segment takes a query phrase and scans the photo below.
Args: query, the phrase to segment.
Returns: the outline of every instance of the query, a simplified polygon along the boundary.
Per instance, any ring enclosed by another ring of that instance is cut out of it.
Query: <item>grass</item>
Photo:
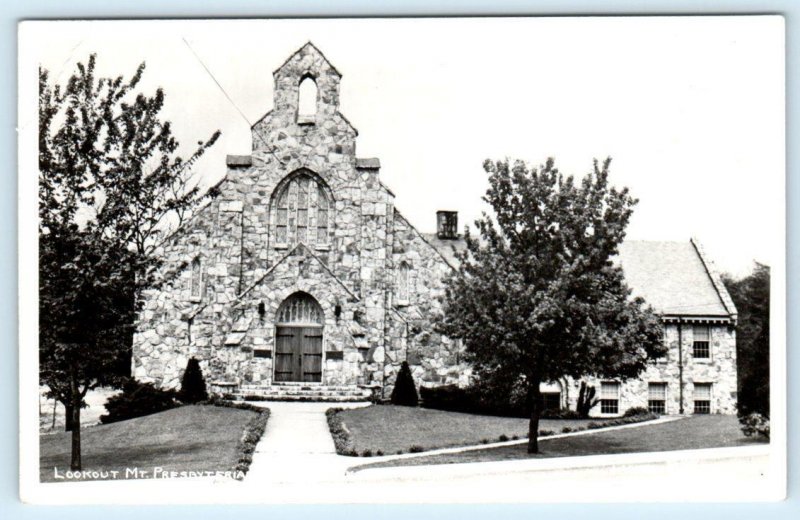
[[[358,470],[367,468],[478,462],[589,455],[668,451],[752,445],[763,441],[742,435],[736,416],[708,415],[691,417],[666,423],[609,431],[600,431],[591,434],[561,438],[540,440],[540,454],[527,454],[525,444],[450,454],[424,456],[359,466]]]
[[[400,451],[407,453],[414,447],[414,451],[426,451],[431,449],[456,446],[472,445],[516,438],[526,438],[528,431],[528,419],[477,415],[421,408],[385,405],[340,411],[339,416],[350,433],[351,449],[360,454],[366,451],[394,454]],[[564,427],[574,428],[585,427],[591,420],[569,420],[541,419],[539,430],[560,433]]]
[[[151,472],[157,466],[169,471],[230,471],[239,459],[237,447],[246,426],[257,414],[252,411],[206,405],[188,405],[151,415],[106,425],[101,425],[81,430],[83,470],[118,471],[123,479],[127,468],[136,468]],[[71,434],[67,432],[40,435],[40,481],[45,482],[56,481],[54,468],[63,475],[70,467]]]

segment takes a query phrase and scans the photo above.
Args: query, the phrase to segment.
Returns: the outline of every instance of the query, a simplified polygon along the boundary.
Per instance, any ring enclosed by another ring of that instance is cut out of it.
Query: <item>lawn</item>
[[[425,450],[447,447],[479,444],[488,441],[495,442],[503,435],[510,439],[527,437],[529,419],[477,415],[421,408],[385,405],[345,410],[339,414],[351,436],[356,452],[361,453],[366,450],[388,454],[394,454],[399,451],[408,452],[411,446],[418,446]],[[541,419],[539,431],[550,430],[559,434],[564,427],[585,427],[589,420],[561,420]]]
[[[236,447],[249,420],[257,414],[252,411],[206,405],[187,405],[156,414],[120,422],[86,428],[81,431],[83,470],[119,471],[122,476],[128,467],[152,472],[154,466],[173,471],[229,471],[239,459]],[[62,474],[69,469],[71,441],[71,434],[67,432],[40,435],[40,478],[42,482],[62,481],[55,478],[55,468]]]
[[[423,456],[360,466],[356,469],[380,467],[498,461],[533,458],[563,457],[589,455],[652,452],[752,445],[763,441],[746,437],[741,433],[736,416],[707,415],[690,417],[670,422],[633,428],[598,432],[586,435],[540,440],[540,454],[532,455],[527,453],[525,444],[484,449],[451,454]]]

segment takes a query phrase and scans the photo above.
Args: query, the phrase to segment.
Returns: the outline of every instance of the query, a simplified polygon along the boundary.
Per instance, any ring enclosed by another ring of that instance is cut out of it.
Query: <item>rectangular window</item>
[[[694,383],[694,414],[707,414],[711,413],[711,395],[712,383]]]
[[[667,383],[648,383],[648,407],[651,412],[659,414],[665,414],[666,412]]]
[[[693,329],[693,358],[706,359],[710,358],[710,333],[708,325],[695,325]]]
[[[561,392],[541,392],[541,401],[540,405],[542,410],[551,410],[555,411],[560,410],[561,406]]]
[[[619,393],[620,385],[616,382],[602,382],[601,385],[600,397],[601,413],[606,414],[619,414]]]

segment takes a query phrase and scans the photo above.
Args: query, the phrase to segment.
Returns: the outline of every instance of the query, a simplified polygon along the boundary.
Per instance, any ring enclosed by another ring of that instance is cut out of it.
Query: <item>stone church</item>
[[[339,110],[340,73],[311,42],[296,51],[274,73],[274,108],[252,126],[252,154],[227,157],[227,174],[214,189],[215,196],[161,245],[163,284],[146,294],[133,347],[133,373],[137,379],[176,388],[189,358],[198,358],[212,392],[282,398],[359,399],[371,394],[388,398],[401,363],[407,360],[418,385],[468,384],[471,369],[462,362],[462,344],[435,332],[429,319],[436,312],[444,278],[456,266],[453,252],[466,246],[458,234],[457,212],[440,210],[435,216],[437,233],[422,233],[394,207],[394,193],[381,181],[379,159],[356,157],[357,131]],[[697,242],[626,242],[618,257],[631,287],[662,312],[669,355],[653,362],[640,379],[625,382],[593,380],[601,400],[593,414],[614,416],[633,406],[645,406],[661,413],[733,413],[736,401],[735,307]],[[577,382],[566,380],[542,386],[547,406],[575,406]]]

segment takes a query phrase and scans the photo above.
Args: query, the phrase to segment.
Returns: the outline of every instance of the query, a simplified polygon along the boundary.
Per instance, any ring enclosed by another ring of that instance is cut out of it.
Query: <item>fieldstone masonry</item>
[[[394,209],[394,195],[379,180],[379,160],[356,158],[356,131],[339,111],[339,73],[310,42],[294,54],[275,72],[274,108],[253,126],[253,155],[228,157],[228,174],[217,187],[219,194],[161,247],[165,274],[171,280],[159,290],[148,292],[134,343],[134,373],[137,378],[168,387],[177,387],[188,357],[197,356],[208,379],[221,390],[247,384],[271,385],[273,377],[276,314],[282,302],[298,291],[309,295],[323,308],[323,383],[329,385],[377,385],[389,393],[401,361],[414,361],[414,372],[419,382],[462,383],[470,370],[457,362],[456,343],[433,332],[429,320],[450,264]],[[299,84],[309,77],[317,86],[316,114],[311,117],[298,114]],[[395,304],[395,266],[403,262],[408,271],[408,300]],[[202,295],[191,294],[193,261],[202,263]]]
[[[146,293],[134,341],[133,372],[136,378],[170,388],[178,387],[189,357],[197,357],[213,391],[226,392],[242,386],[272,386],[276,359],[276,320],[282,304],[292,295],[302,294],[321,308],[322,352],[322,385],[372,386],[388,397],[401,362],[408,361],[418,385],[468,384],[471,370],[462,360],[462,344],[434,332],[430,319],[438,311],[443,279],[453,267],[446,240],[434,241],[416,230],[394,207],[394,195],[379,179],[379,160],[356,158],[356,130],[339,111],[340,74],[314,46],[308,42],[274,72],[274,108],[252,126],[252,155],[227,157],[228,170],[213,199],[161,245],[163,285]],[[692,381],[715,382],[713,411],[733,413],[736,385],[734,335],[729,325],[714,324],[712,360],[703,363],[686,358],[683,371],[685,402],[691,402]],[[642,379],[622,385],[620,412],[630,406],[647,406],[647,380],[670,381],[668,413],[677,413],[677,324],[668,323],[665,337],[671,347],[668,361],[652,365]],[[299,87],[304,80],[316,84],[316,113],[298,114]],[[562,403],[574,406],[578,385],[570,381],[562,393]],[[682,337],[685,349],[691,350],[691,326]]]

